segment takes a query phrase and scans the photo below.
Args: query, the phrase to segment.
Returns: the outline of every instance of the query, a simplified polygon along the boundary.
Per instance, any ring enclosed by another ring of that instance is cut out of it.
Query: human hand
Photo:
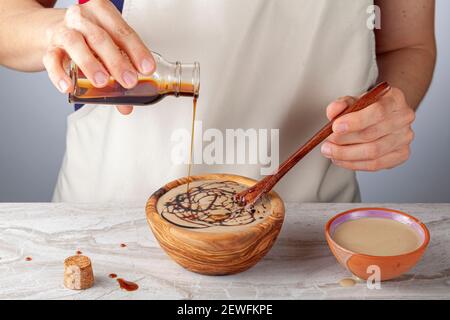
[[[67,9],[63,20],[54,25],[47,30],[47,51],[43,58],[44,65],[53,84],[63,93],[72,92],[74,88],[69,77],[65,71],[66,64],[72,59],[79,67],[94,86],[100,88],[106,86],[110,76],[117,80],[124,88],[133,88],[138,82],[138,72],[148,75],[155,71],[155,62],[150,51],[132,28],[125,22],[120,13],[109,0],[91,0],[85,4],[72,6]],[[122,114],[129,114],[132,110],[132,106],[116,106]]]
[[[414,138],[414,133],[411,126],[415,119],[415,112],[408,104],[402,91],[397,88],[393,88],[376,103],[362,110],[345,115],[335,120],[333,124],[333,132],[321,147],[322,154],[326,157],[332,159],[334,164],[347,169],[358,171],[376,171],[395,167],[405,162],[410,157],[410,145]],[[327,108],[327,117],[332,120],[357,99],[353,97],[343,97],[331,103]]]

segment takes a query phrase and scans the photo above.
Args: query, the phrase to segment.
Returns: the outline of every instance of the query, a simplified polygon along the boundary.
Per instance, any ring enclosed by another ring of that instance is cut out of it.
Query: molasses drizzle
[[[214,226],[240,226],[249,224],[255,221],[257,214],[262,213],[253,206],[245,207],[240,206],[233,200],[236,193],[236,188],[240,185],[234,181],[212,182],[206,182],[190,189],[187,192],[178,194],[170,201],[165,203],[161,216],[170,222],[176,224],[170,219],[169,215],[175,215],[180,219],[196,226],[190,226],[180,225],[178,226],[189,228],[206,228]],[[218,211],[224,212],[221,214],[217,214]]]
[[[187,188],[186,192],[189,193],[190,178],[192,169],[193,159],[194,138],[195,122],[196,118],[197,100],[198,96],[194,96],[193,101],[192,121],[191,126],[191,135],[190,150],[188,168],[188,177]]]
[[[128,291],[134,291],[138,289],[139,288],[138,284],[135,283],[130,281],[125,280],[122,278],[118,278],[116,279],[119,284],[120,288],[125,290]]]

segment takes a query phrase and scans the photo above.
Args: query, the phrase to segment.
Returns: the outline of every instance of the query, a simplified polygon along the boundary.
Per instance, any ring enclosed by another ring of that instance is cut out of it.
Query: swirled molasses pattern
[[[180,186],[169,191],[158,201],[158,210],[163,218],[176,225],[187,228],[200,229],[215,227],[227,227],[248,225],[254,223],[270,214],[270,204],[266,196],[255,205],[251,207],[242,207],[237,204],[234,198],[235,195],[247,187],[234,181],[206,180],[204,181],[197,181],[190,183],[190,189],[186,193],[186,185]]]

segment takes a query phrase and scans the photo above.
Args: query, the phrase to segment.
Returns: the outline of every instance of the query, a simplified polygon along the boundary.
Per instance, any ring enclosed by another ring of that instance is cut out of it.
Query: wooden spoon
[[[272,189],[285,174],[291,169],[305,156],[318,145],[325,140],[328,136],[332,134],[332,126],[334,121],[343,115],[361,110],[375,103],[388,92],[391,88],[387,82],[383,82],[378,85],[358,99],[355,103],[348,107],[320,130],[308,141],[302,146],[283,163],[279,167],[276,173],[267,176],[258,182],[253,186],[237,194],[235,200],[241,205],[249,205],[253,204],[264,194],[272,190]]]

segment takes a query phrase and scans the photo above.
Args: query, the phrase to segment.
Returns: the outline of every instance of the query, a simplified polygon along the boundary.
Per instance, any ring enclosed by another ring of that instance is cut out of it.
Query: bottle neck
[[[190,64],[184,64],[177,62],[176,64],[177,80],[176,82],[175,95],[181,95],[198,96],[200,87],[200,66],[198,62]]]
[[[157,69],[153,75],[155,80],[159,81],[163,88],[163,90],[175,96],[198,96],[200,88],[200,65],[198,62],[190,63],[183,63],[179,62],[171,63],[165,60],[158,54],[153,52],[154,57],[157,65]]]

